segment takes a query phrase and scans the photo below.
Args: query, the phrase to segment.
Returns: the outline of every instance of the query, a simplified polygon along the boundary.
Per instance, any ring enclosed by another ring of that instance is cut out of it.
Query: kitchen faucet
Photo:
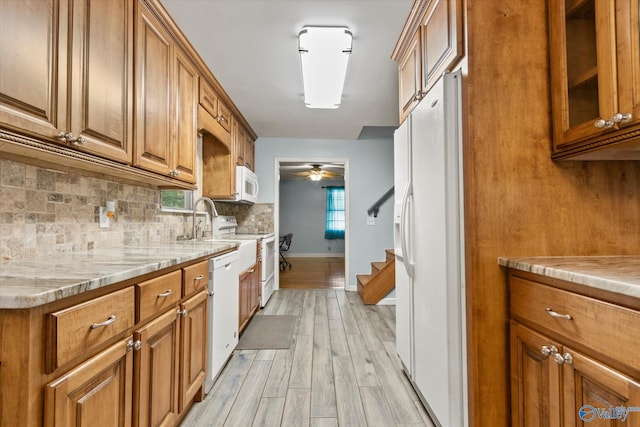
[[[211,227],[211,235],[213,238],[213,218],[219,216],[215,208],[214,203],[210,198],[206,197],[202,197],[194,202],[193,209],[193,215],[192,230],[191,239],[193,240],[197,239],[196,232],[196,221],[197,207],[200,202],[204,201],[210,205],[212,217],[211,215],[210,229]]]

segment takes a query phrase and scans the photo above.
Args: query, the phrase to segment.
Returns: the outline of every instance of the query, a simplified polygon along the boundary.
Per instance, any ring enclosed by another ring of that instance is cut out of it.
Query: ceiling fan
[[[294,173],[294,175],[306,177],[313,181],[318,181],[324,178],[330,178],[341,177],[341,174],[321,169],[321,164],[312,164],[310,169],[307,171]]]

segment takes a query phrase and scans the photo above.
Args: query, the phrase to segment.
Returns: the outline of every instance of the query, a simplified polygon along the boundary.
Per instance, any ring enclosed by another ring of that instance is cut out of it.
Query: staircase
[[[385,250],[386,258],[384,262],[371,262],[371,274],[367,275],[357,275],[358,287],[357,285],[358,292],[364,304],[376,304],[390,292],[395,286],[395,257],[393,249]]]

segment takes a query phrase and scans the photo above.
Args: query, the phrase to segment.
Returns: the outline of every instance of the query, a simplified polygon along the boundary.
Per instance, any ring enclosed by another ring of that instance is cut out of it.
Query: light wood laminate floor
[[[235,351],[205,400],[194,405],[182,423],[183,427],[225,426],[232,427],[263,426],[345,426],[432,426],[425,411],[403,373],[395,352],[395,306],[364,306],[357,293],[340,290],[277,290],[259,315],[268,314],[297,315],[298,319],[291,348],[284,350],[247,350]]]
[[[344,257],[286,257],[292,266],[284,271],[279,272],[279,285],[281,289],[345,289],[345,261]]]

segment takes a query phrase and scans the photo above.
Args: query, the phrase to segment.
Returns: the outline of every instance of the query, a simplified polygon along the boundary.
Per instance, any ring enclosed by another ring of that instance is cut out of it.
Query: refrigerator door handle
[[[400,226],[400,240],[404,263],[403,263],[409,277],[413,279],[413,265],[411,261],[411,254],[409,253],[407,241],[407,223],[410,219],[407,217],[409,198],[412,194],[412,184],[410,180],[406,186],[403,196],[402,203]]]

